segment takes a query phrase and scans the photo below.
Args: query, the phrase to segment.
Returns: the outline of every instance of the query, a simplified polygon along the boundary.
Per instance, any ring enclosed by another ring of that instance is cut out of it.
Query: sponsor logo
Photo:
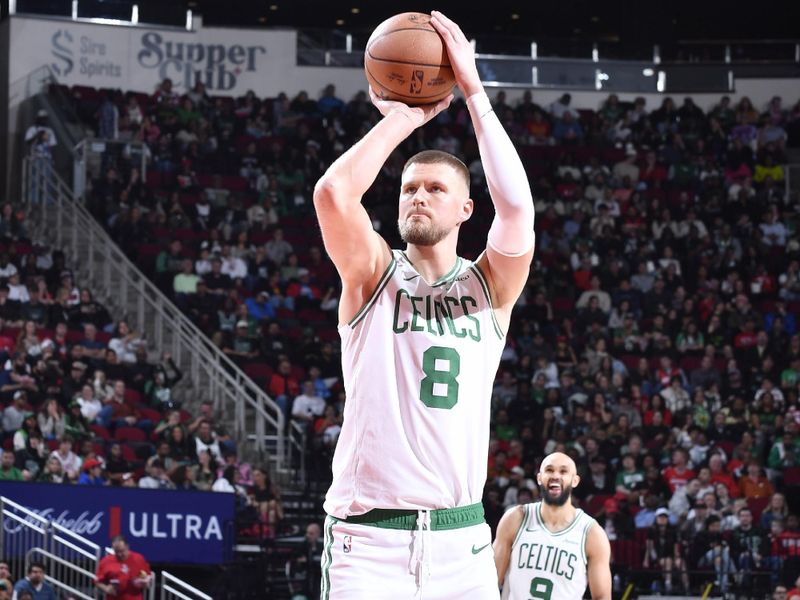
[[[416,69],[412,71],[412,74],[409,91],[413,94],[419,94],[422,92],[424,76],[424,71],[422,70]]]
[[[56,74],[63,77],[67,76],[74,69],[73,53],[71,47],[73,42],[73,38],[69,30],[58,29],[52,36],[51,41],[52,45],[51,54],[62,62],[61,65],[55,62],[51,63],[51,67]]]
[[[98,41],[87,34],[76,38],[69,29],[58,29],[51,37],[51,54],[60,62],[52,62],[50,66],[59,77],[67,77],[77,68],[76,73],[88,79],[99,77],[113,78],[117,79],[122,77],[122,66],[110,58],[110,50],[106,43]]]
[[[240,44],[194,43],[173,40],[164,37],[161,33],[152,31],[141,34],[141,47],[136,56],[136,64],[141,68],[157,70],[159,79],[169,78],[173,80],[176,88],[191,89],[198,82],[203,82],[208,90],[231,90],[237,85],[238,77],[244,73],[257,71],[258,60],[268,52],[264,46],[244,46]]]
[[[343,539],[343,552],[346,553],[350,553],[352,548],[352,536],[348,535],[345,535]]]
[[[475,545],[473,545],[472,550],[472,554],[474,555],[479,553],[491,544],[486,544],[478,548],[477,549]]]
[[[82,536],[93,536],[101,529],[104,512],[98,512],[93,515],[88,511],[83,511],[74,516],[69,510],[64,510],[59,513],[53,508],[39,509],[30,511],[40,517]],[[10,519],[4,519],[4,527],[7,534],[13,535],[18,533],[27,526],[41,527],[41,521],[27,514],[21,521]]]
[[[31,512],[77,534],[88,537],[96,537],[107,522],[109,539],[123,531],[133,538],[177,539],[207,541],[223,541],[222,525],[216,516],[205,517],[197,514],[144,512],[140,511],[128,511],[124,514],[120,507],[112,506],[109,510],[93,513],[86,511],[75,513],[68,510],[58,511],[53,508],[38,509]],[[27,526],[41,527],[41,522],[32,516],[27,516],[20,521],[9,519],[4,520],[5,532],[10,535],[19,534]]]
[[[419,277],[418,273],[404,278],[405,281],[409,281]]]

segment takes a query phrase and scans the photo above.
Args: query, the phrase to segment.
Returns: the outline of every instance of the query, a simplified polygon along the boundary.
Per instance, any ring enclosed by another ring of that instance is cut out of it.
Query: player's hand
[[[475,54],[471,44],[459,26],[439,11],[432,11],[430,23],[443,38],[458,87],[467,98],[472,95],[483,91],[483,86],[479,76],[475,59]]]
[[[372,102],[383,116],[397,112],[404,114],[410,121],[414,128],[422,126],[448,107],[454,96],[451,94],[437,103],[418,106],[408,106],[403,102],[381,99],[370,86],[369,93]]]

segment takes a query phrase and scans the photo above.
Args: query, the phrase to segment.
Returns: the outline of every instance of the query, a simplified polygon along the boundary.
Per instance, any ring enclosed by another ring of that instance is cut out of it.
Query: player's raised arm
[[[411,107],[399,102],[380,100],[370,91],[372,101],[384,117],[358,142],[334,162],[316,184],[313,199],[325,247],[342,279],[343,289],[339,310],[340,322],[347,322],[353,317],[375,288],[381,275],[391,260],[391,254],[386,244],[373,229],[369,216],[361,203],[362,197],[373,183],[383,165],[391,153],[414,129],[423,125],[449,105],[452,95],[436,104],[417,107]]]
[[[487,250],[483,260],[491,283],[496,308],[502,313],[510,310],[526,283],[534,247],[534,210],[531,189],[520,158],[498,118],[494,113],[479,77],[472,46],[458,25],[439,12],[433,10],[431,22],[444,40],[457,83],[465,96],[478,142],[480,154],[490,193],[496,212],[488,237]]]
[[[523,506],[519,505],[508,510],[503,516],[498,524],[495,540],[493,544],[494,556],[498,579],[498,585],[502,586],[508,571],[513,545],[518,532],[522,524],[524,513]]]
[[[589,531],[585,544],[585,549],[588,563],[587,568],[588,583],[593,600],[612,600],[612,577],[610,568],[611,554],[610,544],[604,530],[598,524],[594,524]]]

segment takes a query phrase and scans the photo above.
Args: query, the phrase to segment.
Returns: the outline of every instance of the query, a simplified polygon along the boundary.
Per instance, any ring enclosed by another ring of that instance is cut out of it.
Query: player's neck
[[[557,532],[562,530],[569,526],[575,519],[576,511],[570,500],[565,504],[561,506],[553,506],[541,501],[541,516],[545,526],[552,532]]]
[[[408,244],[405,252],[414,267],[427,282],[435,282],[449,272],[453,267],[457,259],[455,240],[446,239],[433,246],[420,246],[412,244]]]

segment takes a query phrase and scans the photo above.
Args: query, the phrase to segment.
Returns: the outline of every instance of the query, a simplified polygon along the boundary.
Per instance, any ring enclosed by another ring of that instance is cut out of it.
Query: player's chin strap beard
[[[417,520],[417,529],[415,533],[413,544],[413,559],[415,563],[414,570],[417,576],[417,584],[419,588],[430,579],[432,559],[432,546],[430,534],[431,530],[431,522],[430,511],[426,510],[419,510]]]

